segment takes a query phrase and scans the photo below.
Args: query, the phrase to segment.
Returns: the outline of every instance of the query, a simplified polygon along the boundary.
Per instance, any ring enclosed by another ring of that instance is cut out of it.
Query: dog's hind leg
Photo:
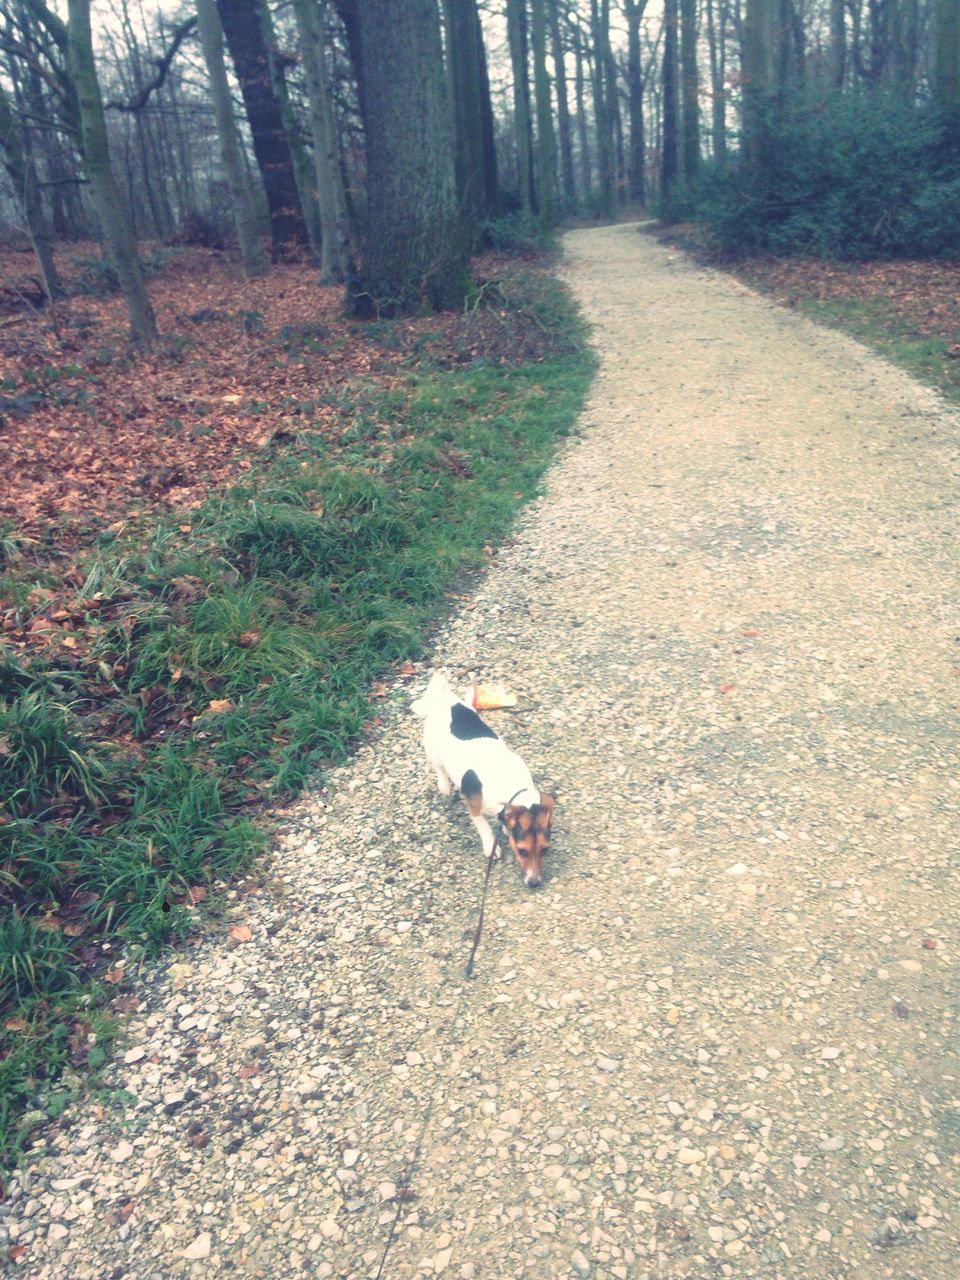
[[[460,785],[461,794],[466,804],[470,817],[480,836],[484,856],[489,857],[494,848],[495,840],[490,824],[482,813],[483,798],[482,793],[482,785],[477,774],[472,769],[466,771]],[[500,857],[498,848],[496,861]]]

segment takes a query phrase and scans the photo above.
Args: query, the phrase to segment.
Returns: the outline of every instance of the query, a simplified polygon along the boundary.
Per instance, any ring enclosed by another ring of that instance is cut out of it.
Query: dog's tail
[[[455,697],[446,676],[439,672],[434,672],[422,696],[411,704],[412,711],[420,718],[425,718],[433,706],[454,701]]]

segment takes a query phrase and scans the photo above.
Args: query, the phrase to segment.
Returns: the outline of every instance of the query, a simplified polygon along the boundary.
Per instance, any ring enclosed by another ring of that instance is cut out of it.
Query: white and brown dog
[[[450,795],[454,787],[459,791],[481,838],[484,856],[489,856],[494,846],[494,836],[487,818],[500,817],[527,885],[534,888],[540,884],[543,856],[548,852],[554,798],[536,790],[528,767],[468,705],[457,697],[445,676],[435,672],[422,696],[411,705],[414,713],[423,719],[423,743],[428,762],[433,766],[441,794]]]

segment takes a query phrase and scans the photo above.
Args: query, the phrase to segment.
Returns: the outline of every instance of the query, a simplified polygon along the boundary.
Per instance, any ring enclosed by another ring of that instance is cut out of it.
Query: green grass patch
[[[487,562],[484,546],[503,537],[578,416],[593,367],[581,323],[561,285],[538,277],[526,285],[516,278],[511,306],[525,309],[543,338],[541,358],[525,363],[474,361],[445,368],[419,359],[384,391],[371,380],[339,390],[339,436],[302,431],[286,450],[267,449],[242,482],[189,517],[108,532],[67,567],[5,534],[8,551],[0,582],[8,635],[24,637],[0,659],[0,1132],[0,1159],[9,1164],[29,1142],[36,1120],[70,1095],[50,1091],[63,1072],[89,1074],[103,1064],[110,1035],[100,971],[124,948],[146,955],[195,928],[197,889],[232,873],[265,845],[264,801],[291,795],[348,753],[371,714],[370,682],[418,654],[460,575]],[[51,639],[41,647],[29,641],[40,627]]]

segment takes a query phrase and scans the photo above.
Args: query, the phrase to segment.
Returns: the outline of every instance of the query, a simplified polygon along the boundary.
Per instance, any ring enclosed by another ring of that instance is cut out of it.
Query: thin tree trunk
[[[625,14],[627,22],[627,85],[629,128],[627,175],[627,188],[629,199],[632,203],[643,205],[646,199],[645,178],[645,145],[643,103],[643,85],[641,55],[640,24],[647,0],[625,0]]]
[[[593,91],[599,177],[599,203],[601,216],[612,219],[616,214],[612,125],[612,112],[608,101],[609,93],[607,82],[607,62],[609,55],[609,0],[591,0],[591,30],[593,46]]]
[[[453,130],[444,74],[438,12],[435,0],[360,0],[357,10],[365,82],[364,103],[368,192],[367,240],[359,275],[348,280],[346,303],[349,314],[359,318],[428,309],[441,310],[462,305],[468,276],[466,241],[459,221],[453,158]]]
[[[14,191],[23,209],[25,227],[37,260],[44,292],[49,303],[54,302],[63,292],[54,260],[51,241],[47,233],[40,200],[34,163],[25,153],[21,144],[14,114],[5,90],[0,82],[0,155]]]
[[[95,67],[90,20],[90,0],[69,0],[67,59],[68,72],[76,91],[82,154],[91,194],[109,255],[117,272],[129,316],[131,340],[143,350],[148,350],[156,340],[157,332],[155,316],[146,290],[137,248],[111,166],[103,104]]]
[[[577,207],[577,195],[574,168],[572,138],[563,42],[560,28],[558,0],[548,0],[548,17],[550,28],[552,56],[554,67],[557,107],[557,129],[559,141],[561,182],[564,205],[569,213]]]
[[[273,90],[280,107],[282,121],[293,164],[294,175],[299,197],[300,207],[304,217],[311,253],[316,261],[320,262],[322,233],[319,206],[319,193],[315,188],[315,170],[308,159],[297,116],[292,103],[287,85],[283,58],[279,51],[270,7],[267,0],[258,0],[260,21],[266,43]]]
[[[259,0],[218,0],[218,11],[239,83],[251,130],[254,151],[260,171],[269,210],[273,259],[297,258],[309,244],[292,157],[281,108],[274,89],[269,46],[261,22]]]
[[[222,29],[215,0],[196,0],[200,41],[208,75],[220,149],[220,155],[230,194],[234,221],[245,275],[248,279],[261,275],[267,267],[260,240],[254,193],[243,161],[224,60]]]
[[[314,162],[320,210],[321,236],[320,280],[322,284],[343,283],[348,263],[348,223],[323,36],[322,13],[315,0],[293,0],[302,49],[314,145]]]
[[[661,198],[665,200],[670,196],[678,180],[680,170],[678,64],[678,21],[677,0],[664,0],[664,47],[662,73],[662,92],[663,98],[662,117],[661,192]]]
[[[960,6],[956,0],[936,0],[935,21],[935,59],[933,83],[935,100],[944,112],[955,118],[960,116]]]
[[[582,33],[577,26],[575,40],[575,86],[577,109],[577,126],[579,157],[580,162],[582,199],[586,201],[590,198],[592,191],[592,167],[585,99],[586,85],[584,41]]]
[[[548,241],[552,235],[554,223],[555,147],[551,102],[550,84],[546,61],[546,44],[547,38],[545,0],[532,0],[532,41],[535,99],[537,122],[537,159],[539,220],[541,237]]]
[[[722,8],[719,15],[715,16],[716,0],[706,0],[707,33],[711,80],[711,134],[713,155],[716,160],[723,160],[726,156],[726,103],[723,56],[724,48],[724,17]]]
[[[695,180],[700,167],[700,154],[699,83],[697,61],[697,0],[680,0],[681,21],[680,38],[680,52],[682,99],[682,168],[686,183]]]
[[[514,121],[521,204],[522,211],[527,217],[532,216],[534,202],[533,158],[527,39],[526,0],[507,0],[507,30],[513,75]]]
[[[775,107],[775,41],[777,0],[747,0],[743,26],[743,155],[761,182],[768,171],[772,160],[772,117]]]
[[[491,213],[487,196],[489,185],[485,170],[488,158],[484,135],[485,129],[484,95],[489,91],[484,77],[485,57],[475,0],[443,0],[450,93],[453,109],[455,136],[455,165],[458,199],[465,232],[472,248],[477,243],[483,219]]]
[[[481,103],[484,188],[484,215],[489,219],[496,215],[499,204],[499,184],[495,137],[495,127],[486,51],[479,13],[474,7],[473,13],[475,46],[478,51],[481,88]]]

